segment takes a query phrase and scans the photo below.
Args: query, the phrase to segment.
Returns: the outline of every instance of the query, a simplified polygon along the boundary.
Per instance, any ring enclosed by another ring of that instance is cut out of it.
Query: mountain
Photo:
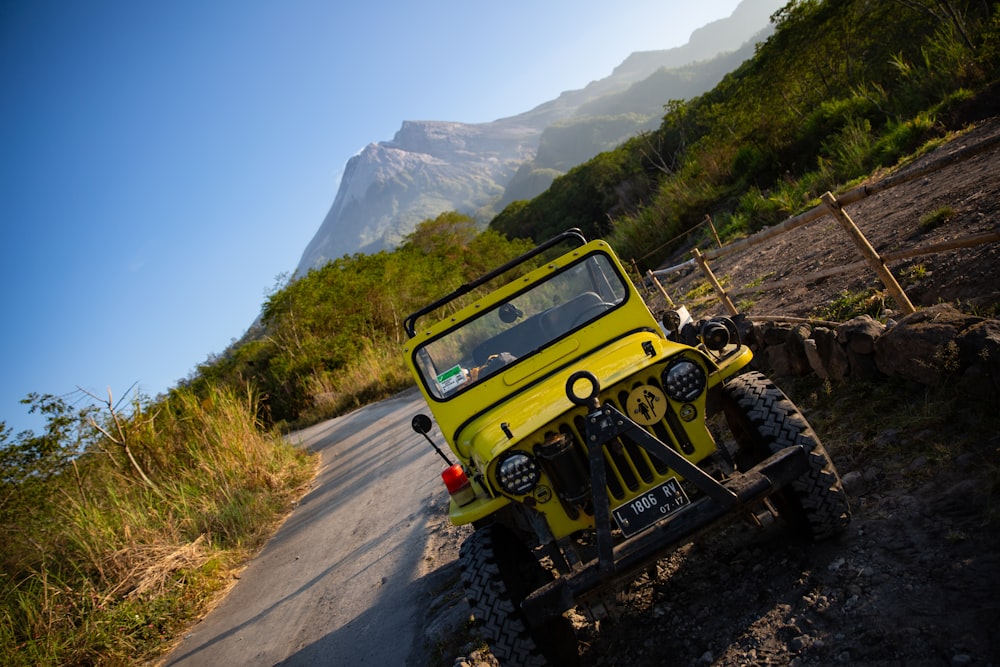
[[[335,200],[315,236],[305,248],[296,271],[297,276],[346,254],[374,252],[397,245],[419,222],[451,209],[487,221],[511,201],[533,198],[545,190],[554,178],[603,151],[611,149],[642,130],[657,127],[666,101],[693,97],[713,88],[726,74],[752,55],[754,44],[769,27],[769,15],[783,5],[785,0],[743,0],[730,17],[713,22],[693,32],[687,44],[672,49],[632,53],[608,76],[515,116],[480,124],[440,121],[405,121],[391,141],[372,142],[347,162]]]

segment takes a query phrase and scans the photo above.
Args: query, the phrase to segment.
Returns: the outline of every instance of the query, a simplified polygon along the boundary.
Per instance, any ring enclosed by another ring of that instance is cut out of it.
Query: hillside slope
[[[847,483],[854,519],[849,533],[837,542],[815,545],[788,542],[779,526],[760,533],[739,522],[703,540],[696,540],[660,562],[657,572],[630,591],[617,623],[581,627],[589,641],[586,665],[611,665],[623,660],[633,665],[688,664],[731,666],[754,664],[803,665],[987,665],[1000,660],[1000,644],[994,630],[1000,619],[995,601],[1000,593],[1000,533],[996,530],[1000,437],[997,396],[970,396],[959,387],[940,389],[898,384],[837,390],[826,398],[816,381],[795,382],[788,379],[778,381],[808,412]],[[998,229],[1000,201],[1000,118],[992,118],[911,165],[916,167],[965,147],[992,140],[991,148],[971,158],[848,207],[848,213],[880,252],[922,246]],[[905,280],[907,296],[919,307],[947,301],[995,314],[1000,310],[1000,242],[895,263],[891,269]],[[765,275],[784,276],[857,261],[858,254],[839,227],[828,217],[747,252],[718,260],[713,270],[733,285],[745,285]],[[842,293],[882,288],[872,272],[865,271],[758,295],[748,307],[749,315],[808,315]],[[923,230],[920,221],[946,206],[954,212],[941,226]],[[694,271],[676,284],[678,291],[703,279]]]
[[[897,171],[906,172],[947,158],[960,149],[988,145],[987,149],[965,160],[844,207],[847,213],[876,250],[883,253],[935,245],[998,229],[1000,214],[1000,118],[994,117],[979,123],[945,145]],[[828,216],[740,253],[729,254],[709,263],[713,272],[729,290],[804,275],[863,260],[843,229]],[[1000,244],[996,243],[888,263],[913,304],[918,308],[946,301],[989,312],[1000,311],[1000,282],[996,278],[1000,262]],[[808,317],[846,295],[867,294],[891,314],[900,312],[873,271],[865,270],[734,298],[742,311],[752,316],[785,315]],[[702,272],[692,267],[663,281],[672,297],[683,300],[683,296],[706,281]],[[716,300],[692,310],[704,312],[724,313]],[[944,215],[940,223],[927,223],[935,213]],[[872,183],[888,175],[882,174],[868,181]],[[680,260],[690,257],[686,253],[673,257]]]

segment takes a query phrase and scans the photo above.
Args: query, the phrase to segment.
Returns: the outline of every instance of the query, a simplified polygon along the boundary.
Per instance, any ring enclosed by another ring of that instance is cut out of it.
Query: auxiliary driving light
[[[666,394],[675,401],[686,403],[691,402],[703,392],[706,386],[706,375],[701,366],[688,359],[680,359],[672,363],[663,373],[662,380]]]
[[[518,451],[510,451],[503,455],[497,464],[496,471],[497,482],[504,491],[512,495],[524,495],[530,492],[537,484],[540,478],[540,469],[538,464],[532,456],[524,452]]]

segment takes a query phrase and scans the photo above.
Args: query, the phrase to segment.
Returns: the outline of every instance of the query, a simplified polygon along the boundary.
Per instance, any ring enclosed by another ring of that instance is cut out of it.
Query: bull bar
[[[574,403],[592,407],[586,419],[585,433],[591,479],[596,537],[597,557],[575,571],[560,577],[533,592],[520,604],[529,624],[536,625],[573,607],[581,597],[593,592],[646,566],[666,549],[741,506],[761,500],[789,484],[808,470],[808,460],[804,449],[798,445],[782,449],[749,470],[719,482],[611,405],[600,405],[598,380],[588,371],[573,373],[567,382],[567,394]],[[663,519],[644,531],[614,546],[602,446],[623,434],[696,486],[704,495],[679,512]],[[592,383],[590,396],[580,397],[573,393],[573,384],[582,379]]]

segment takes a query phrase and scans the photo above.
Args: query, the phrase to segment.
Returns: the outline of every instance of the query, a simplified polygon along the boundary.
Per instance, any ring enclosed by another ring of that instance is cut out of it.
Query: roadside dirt
[[[934,245],[1000,229],[1000,118],[992,118],[898,171],[915,170],[964,148],[990,147],[965,160],[884,191],[845,207],[847,213],[879,254]],[[825,217],[742,252],[726,255],[709,263],[712,270],[726,289],[744,288],[858,262],[864,258],[834,218]],[[981,310],[1000,307],[1000,244],[992,243],[894,262],[888,265],[916,307],[927,306],[946,301]],[[845,294],[871,292],[891,312],[899,311],[872,270],[866,269],[780,289],[763,291],[734,298],[741,311],[754,316],[772,315],[808,317]],[[684,295],[706,282],[701,270],[693,268],[663,281],[668,293],[679,303],[684,303]],[[718,301],[713,300],[692,310],[692,315],[725,313]],[[936,225],[927,221],[937,212],[944,218]],[[677,264],[690,256],[685,253],[674,258]],[[658,296],[653,308],[664,305]],[[874,183],[886,174],[871,179]]]
[[[596,623],[574,616],[583,666],[762,665],[972,666],[1000,664],[1000,514],[997,509],[1000,468],[997,397],[972,397],[959,402],[943,422],[906,420],[906,413],[935,408],[922,388],[900,389],[899,403],[905,406],[864,431],[850,432],[847,424],[820,433],[845,482],[855,515],[847,533],[835,541],[814,545],[795,540],[779,522],[761,530],[737,519],[713,529],[668,555],[620,595],[614,615]],[[879,252],[921,246],[1000,228],[1000,143],[974,157],[847,207],[850,215]],[[890,264],[917,307],[946,301],[995,314],[1000,303],[1000,243]],[[859,260],[858,254],[838,225],[828,218],[779,237],[744,254],[725,256],[711,266],[733,288]],[[467,632],[455,557],[467,529],[451,528],[441,515],[432,519],[428,551],[442,567],[440,595],[430,606],[426,631],[430,664],[495,665],[494,659]],[[810,316],[843,294],[882,289],[872,272],[863,272],[743,298],[743,308],[752,315]],[[812,408],[818,387],[778,381],[815,423],[830,422],[829,408]],[[921,162],[1000,134],[1000,120],[994,118],[923,158]],[[690,272],[666,284],[672,296],[684,295],[703,280],[699,272]],[[930,229],[920,221],[947,206],[954,212],[941,224]],[[701,311],[723,312],[716,304]]]

